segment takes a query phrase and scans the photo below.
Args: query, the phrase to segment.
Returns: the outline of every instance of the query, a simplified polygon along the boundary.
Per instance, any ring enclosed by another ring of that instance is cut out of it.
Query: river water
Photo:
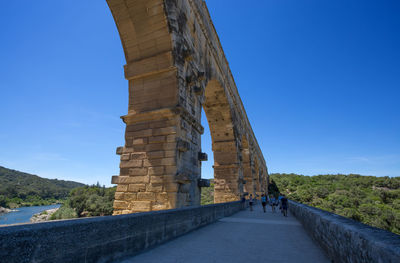
[[[15,209],[19,211],[7,213],[0,216],[0,225],[4,225],[22,223],[29,223],[31,218],[34,214],[39,213],[46,210],[51,209],[57,208],[61,206],[59,203],[55,205],[42,206],[38,206],[24,207],[17,208]]]

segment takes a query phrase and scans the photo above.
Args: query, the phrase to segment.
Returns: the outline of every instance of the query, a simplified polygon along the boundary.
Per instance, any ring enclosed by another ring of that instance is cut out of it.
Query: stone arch
[[[243,191],[243,187],[241,181],[243,177],[239,162],[238,143],[231,112],[232,105],[230,103],[225,90],[218,80],[212,80],[207,83],[205,90],[203,107],[209,124],[212,141],[212,148],[214,155],[214,202],[218,203],[239,200]]]
[[[164,1],[160,0],[149,1],[139,0],[130,1],[122,0],[106,0],[112,13],[118,29],[126,60],[125,71],[125,77],[129,82],[129,104],[128,113],[133,113],[147,111],[176,105],[177,101],[175,89],[176,84],[176,68],[174,67],[172,53],[173,45],[165,12],[164,11]],[[158,92],[161,87],[165,91],[162,93]]]
[[[248,195],[253,194],[253,196],[255,195],[253,177],[254,179],[254,174],[252,170],[253,160],[252,162],[253,157],[252,153],[251,153],[248,141],[248,139],[243,134],[241,142],[242,144],[241,148],[242,156],[243,177],[245,182],[244,187],[244,192],[248,194]]]
[[[126,58],[125,77],[129,82],[129,99],[128,114],[121,118],[126,123],[125,146],[117,148],[117,154],[121,155],[120,174],[113,177],[112,182],[117,184],[114,205],[114,214],[120,214],[149,211],[199,205],[201,187],[207,186],[207,182],[201,179],[201,161],[206,159],[206,155],[201,152],[201,135],[204,129],[201,125],[201,109],[204,108],[209,124],[214,155],[215,194],[214,199],[216,203],[239,200],[243,193],[243,176],[248,174],[247,164],[253,165],[247,156],[243,162],[243,144],[257,160],[257,170],[266,165],[250,125],[222,48],[204,1],[198,0],[107,0],[117,26]],[[255,173],[252,167],[253,189]]]

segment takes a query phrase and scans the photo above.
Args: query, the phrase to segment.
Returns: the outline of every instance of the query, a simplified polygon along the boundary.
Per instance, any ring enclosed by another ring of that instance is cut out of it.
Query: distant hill
[[[276,194],[279,192],[286,194],[290,199],[353,219],[369,225],[391,231],[400,235],[400,177],[386,177],[364,176],[355,174],[345,175],[341,174],[331,175],[306,176],[295,174],[276,174],[270,174],[271,183],[268,192]]]
[[[0,166],[0,206],[7,207],[15,207],[28,205],[44,205],[62,200],[67,198],[71,190],[77,187],[81,187],[86,185],[77,182],[42,178],[38,176],[10,169]]]

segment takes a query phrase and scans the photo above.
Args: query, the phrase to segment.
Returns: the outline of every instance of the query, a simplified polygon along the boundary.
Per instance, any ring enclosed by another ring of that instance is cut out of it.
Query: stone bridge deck
[[[248,209],[237,213],[229,217],[225,217],[213,224],[204,227],[152,249],[146,252],[125,260],[123,263],[138,262],[163,262],[167,263],[190,262],[242,262],[294,262],[298,263],[305,262],[330,262],[322,250],[310,237],[305,231],[302,225],[290,213],[287,218],[282,216],[280,212],[272,213],[271,208],[263,214],[261,205],[257,205],[252,213]]]
[[[347,218],[291,201],[289,207],[291,213],[287,219],[278,212],[274,213],[270,211],[263,213],[260,204],[253,211],[243,210],[241,202],[233,202],[203,206],[125,215],[100,217],[0,227],[0,262],[14,263],[47,262],[70,263],[83,262],[87,263],[130,262],[176,262],[324,262],[347,263],[396,263],[400,262],[400,236],[390,232],[365,225]]]

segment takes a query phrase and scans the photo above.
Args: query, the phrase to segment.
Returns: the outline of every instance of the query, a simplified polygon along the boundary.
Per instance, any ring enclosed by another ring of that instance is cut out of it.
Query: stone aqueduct
[[[264,158],[251,127],[217,34],[204,1],[200,0],[107,0],[118,29],[126,58],[125,77],[129,82],[129,104],[128,115],[121,117],[126,124],[125,146],[117,148],[117,154],[121,154],[120,175],[113,177],[112,183],[117,184],[114,206],[114,215],[200,205],[200,187],[207,185],[207,181],[201,179],[201,161],[208,157],[201,152],[201,135],[204,129],[201,124],[201,111],[203,107],[210,127],[214,157],[215,203],[219,203],[239,200],[246,192],[254,194],[267,191],[268,173]]]

